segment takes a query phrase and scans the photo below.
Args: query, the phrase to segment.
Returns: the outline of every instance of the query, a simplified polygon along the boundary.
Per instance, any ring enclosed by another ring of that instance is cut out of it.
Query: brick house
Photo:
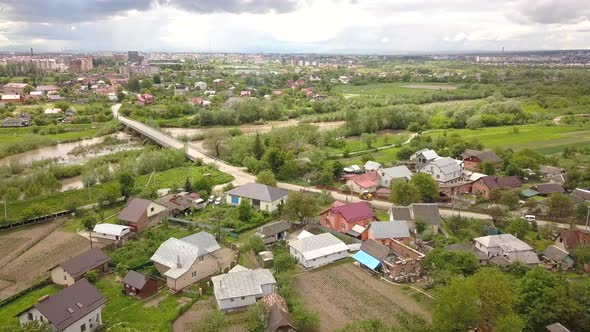
[[[555,241],[556,245],[567,250],[571,250],[575,249],[578,245],[590,245],[590,231],[580,229],[576,227],[572,229],[562,230],[558,236]]]
[[[520,187],[521,183],[517,176],[493,176],[486,176],[481,178],[473,183],[472,190],[473,193],[478,194],[488,199],[490,198],[490,194],[493,189],[516,189]]]
[[[360,228],[354,226],[359,226],[366,229],[372,221],[376,220],[376,217],[369,203],[363,201],[341,205],[334,205],[329,209],[321,213],[320,218],[320,224],[324,227],[344,233],[348,233],[354,230],[355,232]],[[359,232],[362,240],[367,238],[367,232]]]
[[[502,165],[503,161],[494,151],[488,150],[481,151],[477,150],[466,149],[461,155],[461,157],[464,163],[464,168],[469,170],[476,171],[480,171],[480,163],[484,162],[489,161],[493,163],[496,169],[499,169]]]

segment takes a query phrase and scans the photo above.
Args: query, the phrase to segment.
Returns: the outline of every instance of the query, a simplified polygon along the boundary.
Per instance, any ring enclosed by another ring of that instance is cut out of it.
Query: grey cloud
[[[586,0],[522,0],[517,2],[517,9],[524,22],[546,24],[562,24],[578,22],[590,18],[590,6]]]
[[[299,0],[168,0],[161,3],[194,12],[201,13],[226,12],[233,13],[267,13],[273,11],[279,13],[283,13],[290,12],[299,7]]]
[[[151,7],[151,0],[44,0],[0,0],[0,12],[4,18],[12,21],[35,22],[63,22],[61,23],[92,21],[110,17],[131,10],[145,10]]]

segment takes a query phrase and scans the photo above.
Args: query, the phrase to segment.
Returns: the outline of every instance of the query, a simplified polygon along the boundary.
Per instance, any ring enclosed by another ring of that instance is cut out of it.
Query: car
[[[524,218],[526,220],[529,222],[537,221],[536,220],[536,216],[534,215],[525,215]]]
[[[215,199],[215,195],[210,195],[208,199],[208,203],[213,203]]]
[[[217,197],[214,202],[215,205],[220,205],[222,201],[222,198],[221,197]]]

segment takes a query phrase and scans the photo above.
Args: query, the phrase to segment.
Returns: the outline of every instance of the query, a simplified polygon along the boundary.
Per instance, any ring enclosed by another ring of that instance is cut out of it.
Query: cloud
[[[198,13],[213,13],[217,12],[240,13],[268,13],[272,12],[279,13],[286,13],[296,10],[300,4],[300,0],[163,0],[162,3],[171,6],[187,10]]]
[[[586,20],[590,17],[590,5],[588,4],[588,0],[522,0],[517,2],[516,6],[522,22],[545,24],[557,24],[574,23]]]

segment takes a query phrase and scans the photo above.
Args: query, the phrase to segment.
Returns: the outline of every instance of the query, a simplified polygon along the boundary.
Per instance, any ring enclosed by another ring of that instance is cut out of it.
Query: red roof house
[[[562,230],[556,240],[556,243],[560,246],[564,247],[567,250],[571,250],[575,249],[578,245],[590,245],[590,231],[583,230],[576,227],[572,229]]]
[[[329,209],[321,213],[320,218],[320,222],[323,227],[344,233],[348,233],[352,231],[359,234],[363,240],[367,238],[367,233],[365,230],[373,220],[377,219],[368,202],[362,201],[348,204],[335,204]]]
[[[517,176],[485,176],[473,183],[473,193],[481,195],[487,199],[489,199],[491,190],[496,189],[513,189],[521,187],[521,183]]]
[[[138,97],[137,102],[138,100],[138,104],[143,106],[153,104],[155,100],[155,98],[153,95],[149,94],[139,94]]]
[[[375,192],[380,184],[380,180],[381,176],[375,171],[370,172],[363,174],[354,176],[348,179],[346,183],[352,190],[353,192],[358,193],[365,191],[371,192],[371,193]]]

